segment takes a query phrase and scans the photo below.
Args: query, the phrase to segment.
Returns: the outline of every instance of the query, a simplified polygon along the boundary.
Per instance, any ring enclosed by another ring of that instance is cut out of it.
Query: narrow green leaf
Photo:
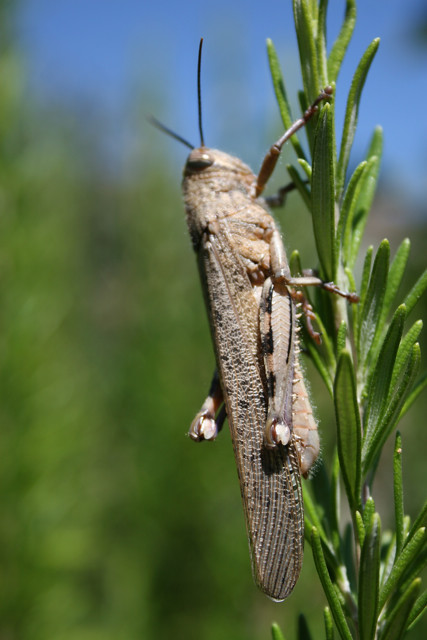
[[[427,535],[424,542],[419,551],[408,564],[405,570],[399,583],[399,590],[402,592],[407,588],[412,580],[421,575],[425,566],[427,566]],[[405,551],[406,545],[405,545],[402,553]]]
[[[298,162],[304,171],[307,176],[308,179],[311,183],[312,169],[312,168],[310,164],[305,160],[299,157]]]
[[[409,617],[408,622],[408,630],[410,630],[416,625],[420,618],[423,614],[427,606],[427,591],[426,589],[417,600],[414,605]]]
[[[326,544],[323,540],[322,543],[322,548],[327,566],[329,571],[338,578],[342,573],[342,568],[340,564],[335,556],[333,551],[332,546],[327,540]],[[309,524],[308,519],[305,515],[304,525],[305,525],[304,531],[305,539],[311,547],[312,543],[311,532],[313,528],[313,524],[310,528],[308,525]]]
[[[365,537],[361,553],[359,577],[359,588],[358,603],[360,640],[374,640],[378,615],[379,581],[380,559],[381,525],[379,514],[375,513],[366,529]]]
[[[427,288],[427,269],[420,277],[405,298],[403,302],[407,308],[409,314],[412,310]]]
[[[406,515],[405,517],[404,515],[404,534],[405,542],[406,544],[406,539],[409,533],[411,526],[411,520],[410,516]]]
[[[274,622],[271,628],[272,640],[285,640],[285,639],[278,624]]]
[[[402,279],[409,255],[410,249],[410,241],[406,238],[402,242],[397,250],[395,255],[390,265],[386,289],[384,297],[383,307],[380,322],[383,326],[390,311],[395,297],[401,283]]]
[[[344,235],[347,265],[352,269],[357,257],[371,203],[369,201],[369,209],[366,199],[367,194],[372,192],[372,198],[375,191],[378,176],[379,162],[378,156],[367,159],[365,168],[361,176],[355,192],[354,197],[348,217]]]
[[[331,493],[330,504],[330,508],[328,512],[328,518],[330,526],[330,537],[336,554],[339,559],[340,555],[340,546],[341,542],[340,537],[339,522],[340,500],[340,465],[338,451],[335,450],[332,469],[330,495]]]
[[[397,590],[399,586],[399,583],[412,562],[416,559],[418,554],[425,544],[426,540],[425,529],[423,526],[415,533],[413,537],[404,547],[400,555],[397,557],[393,568],[388,579],[380,591],[379,600],[379,612],[381,610],[391,594]]]
[[[361,428],[359,410],[357,400],[355,374],[350,354],[346,351],[342,351],[338,364],[334,387],[335,410],[337,423],[337,438],[339,459],[345,487],[350,506],[352,510],[359,508],[360,502],[361,441]]]
[[[267,46],[267,54],[269,63],[270,71],[272,77],[274,90],[285,130],[289,129],[293,121],[290,106],[287,95],[279,60],[274,44],[271,39],[267,38],[266,44]]]
[[[367,155],[367,159],[368,159],[374,156],[381,158],[382,154],[383,146],[383,131],[381,126],[377,125],[374,130],[370,143]]]
[[[302,273],[303,269],[302,270],[301,258],[298,250],[293,250],[290,257],[289,261],[289,265],[291,273],[293,276],[297,276]]]
[[[312,636],[309,629],[307,621],[304,615],[305,614],[300,613],[298,617],[298,629],[297,636],[298,640],[312,640]]]
[[[329,540],[330,536],[330,525],[331,511],[330,507],[331,497],[331,484],[329,478],[329,474],[327,471],[323,460],[321,460],[316,470],[316,478],[315,482],[310,483],[310,487],[314,502],[321,521]]]
[[[316,40],[315,38],[316,46],[316,55],[318,63],[318,80],[321,87],[325,87],[328,83],[329,85],[327,66],[326,30],[326,19],[328,0],[319,0],[318,15]]]
[[[407,398],[404,404],[399,416],[399,420],[403,417],[415,401],[417,398],[427,385],[427,373],[426,371],[417,383]]]
[[[348,163],[351,149],[357,124],[358,112],[361,95],[368,71],[379,45],[379,39],[375,39],[368,47],[363,56],[355,72],[348,97],[347,101],[344,125],[337,171],[337,195],[339,198],[343,190]]]
[[[362,273],[360,291],[359,295],[360,299],[358,307],[358,310],[361,316],[363,315],[363,310],[366,300],[368,290],[368,286],[370,281],[370,275],[372,262],[373,250],[374,250],[372,245],[368,247],[368,248],[365,256]]]
[[[358,310],[361,320],[359,326],[358,345],[358,349],[360,356],[360,364],[364,366],[369,352],[374,344],[376,336],[379,334],[381,328],[378,324],[381,314],[383,301],[386,287],[390,252],[388,240],[383,240],[376,255],[365,299],[363,301],[363,307]]]
[[[335,556],[329,545],[322,542],[322,547],[325,557],[326,562],[329,569],[334,575],[340,575],[340,566]],[[311,533],[313,526],[309,522],[309,518],[307,518],[305,513],[304,520],[304,529],[305,541],[307,541],[310,546],[312,542],[311,537]]]
[[[323,360],[320,355],[317,347],[311,341],[307,343],[306,347],[311,359],[324,382],[331,398],[333,397],[333,383],[330,372],[326,367]]]
[[[302,158],[298,158],[298,163],[304,171],[305,174],[310,182],[311,182],[311,177],[313,173],[313,171],[311,167],[311,164]]]
[[[306,511],[304,511],[304,539],[308,541],[310,544],[310,538],[309,538],[311,530],[314,525],[311,521]]]
[[[360,546],[362,547],[364,541],[365,533],[365,529],[363,519],[361,514],[360,511],[356,510],[355,515],[355,521],[358,541]]]
[[[403,493],[402,466],[402,441],[400,432],[397,432],[395,443],[393,464],[394,492],[395,518],[396,540],[396,555],[399,555],[403,547],[404,538],[403,521],[404,516]]]
[[[348,580],[350,593],[354,594],[357,593],[357,570],[355,564],[354,532],[352,524],[349,521],[344,528],[344,532],[341,538],[342,555],[344,559],[344,563]]]
[[[307,181],[303,180],[298,172],[293,165],[288,165],[286,167],[292,182],[295,186],[300,194],[308,210],[311,212],[311,195],[310,191],[308,187]]]
[[[398,601],[392,611],[387,613],[386,623],[380,638],[382,640],[400,640],[403,636],[410,622],[408,622],[411,611],[419,593],[421,584],[421,580],[417,577],[410,585]]]
[[[314,133],[317,121],[317,114],[306,123],[304,128],[304,132],[305,132],[311,154],[312,156],[314,141]],[[307,98],[306,92],[301,90],[297,92],[300,109],[300,113],[304,113],[307,109],[311,103]],[[308,0],[313,5],[313,10],[317,10],[317,3],[313,3],[313,0]],[[317,23],[316,19],[312,20],[313,30],[316,31],[315,26]],[[324,87],[319,87],[315,97],[319,94],[320,90]],[[334,98],[333,97],[333,93],[329,102],[332,103]],[[317,52],[316,57],[317,59]]]
[[[301,90],[300,89],[297,93],[298,100],[300,108],[300,112],[303,113],[306,111],[310,103],[309,102],[306,95],[305,91]],[[307,125],[310,125],[310,121],[306,124],[305,128],[307,131]],[[311,145],[310,148],[312,148]]]
[[[345,321],[342,321],[338,329],[336,341],[336,352],[338,356],[345,348],[347,336],[347,325]]]
[[[388,407],[380,426],[382,428],[386,427],[390,419],[397,420],[400,414],[396,415],[396,408],[401,411],[408,392],[414,384],[419,368],[421,360],[421,350],[418,342],[416,342],[409,351],[407,359],[402,366],[398,363],[399,367],[398,376],[393,382],[393,386],[390,391],[388,401]],[[401,355],[398,354],[399,360]]]
[[[267,53],[269,62],[270,72],[272,77],[273,85],[281,117],[285,130],[289,129],[293,122],[290,106],[287,96],[284,81],[279,62],[276,50],[273,43],[270,39],[267,39]],[[305,158],[304,152],[299,142],[297,135],[296,134],[291,137],[290,141],[294,148],[296,153],[299,158]]]
[[[343,60],[354,29],[356,18],[356,5],[355,0],[347,0],[344,20],[339,34],[331,50],[328,61],[328,74],[329,82],[336,81]]]
[[[355,169],[350,179],[346,189],[341,207],[339,221],[337,231],[337,242],[343,247],[342,251],[344,264],[347,264],[351,251],[350,252],[352,237],[352,221],[357,201],[357,196],[363,182],[363,175],[367,168],[368,164],[366,161],[362,161]]]
[[[363,454],[365,457],[373,435],[378,427],[381,419],[389,405],[389,393],[393,370],[403,330],[406,317],[406,309],[403,307],[399,307],[394,316],[383,342],[381,350],[378,356],[374,370],[368,381],[368,391],[364,421],[364,431]]]
[[[322,344],[323,358],[330,370],[334,370],[336,365],[335,353],[334,346],[324,325],[320,313],[316,313],[316,323],[322,338]],[[316,348],[319,347],[315,344]]]
[[[359,295],[360,300],[353,315],[353,331],[355,338],[357,344],[360,333],[360,323],[364,316],[364,310],[370,277],[371,268],[373,252],[373,246],[369,246],[366,253],[364,261],[360,286]]]
[[[324,529],[322,522],[322,514],[319,513],[317,506],[313,501],[310,493],[307,488],[306,483],[303,483],[303,488],[304,510],[307,515],[318,532],[324,544],[327,546],[329,545],[329,541]],[[311,528],[309,532],[311,535]]]
[[[309,1],[307,0],[294,0],[293,5],[295,26],[299,50],[301,68],[304,90],[309,102],[312,103],[318,94],[319,90],[319,84],[317,72],[317,57],[313,24]]]
[[[316,470],[316,481],[311,483],[310,486],[311,491],[316,508],[329,541],[331,536],[331,529],[333,525],[331,521],[333,510],[333,506],[331,509],[331,502],[333,501],[332,490],[332,486],[329,480],[329,474],[326,469],[323,460],[321,460]]]
[[[410,357],[398,385],[396,385],[390,398],[384,414],[371,436],[370,440],[362,450],[362,461],[363,473],[366,473],[380,452],[383,445],[393,429],[398,419],[408,391],[413,384],[418,373],[421,359],[419,344],[415,344]]]
[[[335,279],[337,260],[335,242],[335,211],[334,188],[334,136],[332,112],[329,104],[325,104],[320,112],[317,125],[313,153],[312,195],[312,204],[313,224],[316,246],[323,274],[326,280],[331,281]]]
[[[386,537],[386,533],[383,537],[382,558],[382,567],[380,573],[380,583],[381,587],[384,585],[390,574],[393,567],[394,562],[396,554],[396,535],[390,533],[390,538],[387,542]]]
[[[412,351],[413,348],[421,332],[423,324],[422,321],[416,321],[401,341],[399,345],[393,369],[390,387],[390,394],[394,393],[395,386],[400,378]]]
[[[371,142],[367,157],[368,166],[363,175],[363,183],[358,191],[356,204],[352,219],[352,241],[350,247],[351,251],[348,258],[349,262],[349,266],[353,267],[357,257],[368,217],[376,190],[378,180],[382,151],[382,129],[376,126]]]
[[[311,535],[313,555],[317,571],[330,607],[334,620],[341,637],[345,640],[352,640],[352,636],[346,620],[344,612],[341,603],[335,590],[329,575],[322,549],[321,541],[317,529],[313,527]]]
[[[311,164],[305,160],[301,159],[303,158],[298,158],[298,163],[303,170],[308,179],[308,184],[311,183],[311,177],[313,173],[313,171],[311,167]]]
[[[420,512],[411,527],[408,533],[407,537],[405,541],[405,545],[409,543],[409,542],[418,530],[422,527],[427,528],[427,500],[426,500]]]
[[[329,607],[325,607],[324,609],[324,613],[325,635],[325,639],[328,640],[334,640],[333,621],[331,613]]]
[[[365,532],[373,518],[373,516],[375,512],[375,505],[374,501],[372,497],[369,497],[366,501],[363,512],[363,522],[364,524]]]

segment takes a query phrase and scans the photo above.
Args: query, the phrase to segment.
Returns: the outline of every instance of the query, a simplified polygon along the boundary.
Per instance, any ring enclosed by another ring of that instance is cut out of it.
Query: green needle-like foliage
[[[304,486],[306,539],[311,545],[317,571],[329,606],[324,609],[324,637],[329,640],[337,633],[340,638],[365,640],[401,638],[418,622],[427,604],[426,592],[422,592],[420,574],[427,561],[427,502],[411,526],[405,513],[402,480],[402,435],[397,432],[393,459],[389,461],[393,471],[395,531],[382,531],[379,499],[376,506],[373,497],[373,482],[384,445],[405,413],[427,384],[427,374],[419,377],[420,349],[418,341],[423,322],[415,321],[408,326],[408,317],[427,287],[427,272],[423,273],[408,292],[398,297],[409,258],[410,242],[404,239],[392,258],[388,240],[383,240],[377,249],[368,247],[360,276],[353,273],[377,184],[382,147],[382,130],[377,126],[369,143],[366,158],[347,176],[364,83],[379,45],[376,38],[364,52],[354,73],[348,96],[343,129],[336,146],[334,99],[322,106],[306,131],[312,160],[307,158],[296,135],[292,140],[298,162],[288,166],[289,175],[311,213],[321,276],[347,291],[357,290],[361,301],[353,305],[324,291],[317,292],[315,305],[323,343],[320,349],[303,329],[304,346],[334,400],[337,429],[337,452],[332,461],[324,460],[310,487]],[[335,85],[356,21],[356,1],[350,0],[343,4],[344,18],[340,32],[328,56],[326,36],[327,0],[294,0],[294,14],[304,91],[300,98],[301,105],[310,104],[324,86],[331,85],[339,92],[339,83]],[[268,41],[268,53],[274,86],[283,123],[287,128],[292,120],[283,77],[273,43]],[[343,483],[351,521],[342,521],[338,486]],[[309,620],[299,618],[298,638],[310,638]],[[296,253],[290,261],[293,274],[302,270]],[[273,639],[282,638],[276,624],[273,628]]]

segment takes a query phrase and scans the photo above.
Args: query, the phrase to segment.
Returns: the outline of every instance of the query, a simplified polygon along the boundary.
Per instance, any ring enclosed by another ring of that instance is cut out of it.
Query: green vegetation
[[[311,545],[317,572],[329,606],[324,609],[324,638],[333,638],[334,625],[340,638],[368,640],[400,638],[417,622],[426,605],[426,592],[422,593],[420,575],[427,561],[426,502],[412,525],[404,510],[402,470],[402,436],[397,431],[393,458],[394,520],[392,530],[382,531],[380,514],[376,512],[374,480],[382,450],[400,420],[426,385],[427,375],[419,377],[420,349],[417,341],[422,327],[421,320],[409,325],[406,319],[427,288],[427,271],[403,295],[399,292],[410,250],[409,240],[402,241],[390,265],[390,245],[387,239],[382,241],[373,260],[373,247],[368,248],[364,261],[361,285],[357,286],[354,269],[375,191],[382,148],[382,132],[378,127],[373,134],[366,157],[346,180],[363,86],[379,45],[377,38],[366,49],[354,74],[347,100],[344,124],[337,152],[335,141],[334,104],[325,104],[320,111],[316,127],[309,128],[308,137],[312,160],[309,165],[298,142],[293,143],[299,162],[309,179],[311,190],[303,180],[294,181],[311,211],[314,235],[323,279],[360,292],[360,303],[352,309],[318,291],[314,305],[321,318],[323,348],[319,351],[306,335],[305,344],[334,403],[337,428],[335,453],[323,463],[312,483],[312,494],[305,485],[306,538]],[[328,58],[326,44],[326,1],[294,0],[293,5],[304,90],[299,97],[304,109],[326,84],[335,84],[355,23],[356,9],[354,0],[347,0],[343,25]],[[279,106],[285,126],[291,121],[289,105],[275,50],[270,41],[268,47],[271,71]],[[320,638],[319,630],[312,636],[303,617],[298,638]],[[344,486],[350,517],[344,516],[339,493],[341,479]],[[299,255],[293,255],[293,263],[299,271]],[[273,638],[281,637],[277,624],[273,629]],[[298,171],[292,166],[290,174],[294,180]]]

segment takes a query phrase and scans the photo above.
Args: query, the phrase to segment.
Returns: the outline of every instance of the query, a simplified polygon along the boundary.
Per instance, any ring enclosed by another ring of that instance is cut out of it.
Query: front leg
[[[210,391],[201,408],[192,422],[189,431],[189,437],[196,441],[209,440],[214,440],[217,436],[223,425],[226,415],[223,394],[219,379],[218,372],[215,370],[211,384]],[[217,412],[220,409],[217,419],[215,419]]]
[[[293,182],[280,188],[276,194],[264,197],[264,199],[268,206],[272,208],[281,207],[284,205],[287,195],[291,191],[296,190],[296,186]]]

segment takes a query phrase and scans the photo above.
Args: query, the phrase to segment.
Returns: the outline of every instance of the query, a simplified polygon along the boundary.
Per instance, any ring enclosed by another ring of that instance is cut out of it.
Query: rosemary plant
[[[427,271],[422,275],[401,302],[395,300],[409,256],[410,242],[404,239],[390,264],[390,246],[384,239],[376,251],[370,246],[364,259],[361,281],[356,283],[354,268],[377,182],[382,146],[382,132],[379,127],[373,133],[366,159],[348,176],[349,159],[357,123],[360,99],[366,77],[379,45],[376,38],[364,52],[354,74],[347,100],[344,125],[338,150],[335,142],[334,103],[323,105],[316,124],[308,123],[307,134],[312,160],[310,165],[295,135],[292,141],[300,167],[288,166],[289,174],[311,212],[315,239],[322,278],[360,293],[360,302],[351,308],[341,299],[318,292],[314,303],[324,342],[320,351],[306,335],[304,345],[333,399],[337,424],[336,454],[332,462],[324,461],[316,476],[312,493],[304,486],[306,540],[311,546],[317,570],[328,604],[324,611],[325,639],[332,640],[335,630],[342,639],[383,640],[399,639],[418,622],[426,605],[426,592],[421,593],[420,573],[427,560],[426,532],[427,502],[413,523],[405,515],[402,490],[401,435],[396,431],[393,465],[394,477],[395,529],[392,536],[382,534],[380,514],[376,510],[372,485],[383,446],[427,382],[426,374],[419,379],[420,349],[417,341],[422,325],[420,320],[408,327],[405,320],[427,286]],[[347,0],[342,28],[328,55],[326,45],[326,22],[327,0],[292,0],[304,91],[300,93],[301,108],[305,109],[326,85],[333,85],[338,92],[336,81],[355,25],[356,1]],[[293,121],[274,45],[269,41],[267,47],[272,76],[284,128]],[[351,516],[350,522],[343,523],[340,515],[339,490],[340,481],[344,487]],[[294,271],[300,271],[299,256],[295,253],[290,264]],[[308,626],[303,619],[300,637],[311,638]],[[279,627],[273,624],[273,640],[284,640]]]

